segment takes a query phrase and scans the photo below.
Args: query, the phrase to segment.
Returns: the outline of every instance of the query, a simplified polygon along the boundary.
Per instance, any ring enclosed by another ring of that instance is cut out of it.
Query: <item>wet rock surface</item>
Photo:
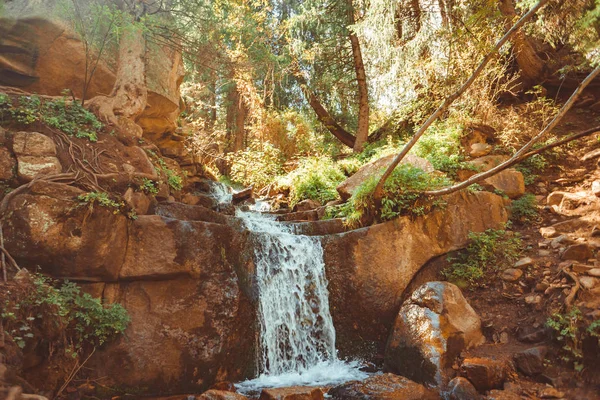
[[[360,382],[353,382],[335,387],[329,390],[328,394],[332,399],[339,400],[433,400],[440,399],[439,395],[429,390],[423,386],[404,377],[388,373],[374,376]]]
[[[323,392],[320,388],[312,387],[305,387],[298,386],[294,387],[290,387],[267,389],[263,389],[258,400],[323,400],[324,398]]]

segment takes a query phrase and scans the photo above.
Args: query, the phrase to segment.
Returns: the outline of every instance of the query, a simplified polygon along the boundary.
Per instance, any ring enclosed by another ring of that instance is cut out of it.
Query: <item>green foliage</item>
[[[581,327],[583,319],[583,315],[577,307],[573,307],[567,314],[555,313],[546,321],[546,325],[554,331],[554,339],[561,343],[562,349],[561,360],[568,362],[574,362],[575,368],[579,369],[581,366],[579,361],[583,358],[582,345],[583,333]]]
[[[514,200],[510,205],[511,221],[515,222],[526,223],[531,223],[537,220],[539,216],[539,212],[537,208],[537,202],[534,194],[526,193],[518,199]]]
[[[111,199],[108,193],[104,192],[93,191],[78,196],[78,200],[82,203],[87,204],[91,211],[93,209],[95,204],[106,208],[113,209],[113,213],[115,214],[119,213],[124,204],[123,202],[118,202]]]
[[[403,214],[424,215],[433,207],[442,206],[442,201],[427,201],[420,192],[440,188],[450,183],[447,179],[433,174],[429,174],[420,169],[409,164],[400,164],[392,173],[385,183],[383,196],[381,202],[381,208],[377,210],[372,196],[381,174],[375,175],[366,180],[356,190],[348,201],[349,205],[331,210],[328,215],[338,217],[344,217],[348,226],[355,227],[360,226],[364,217],[377,217],[383,221],[393,219]]]
[[[525,185],[532,185],[539,176],[539,173],[543,172],[548,166],[548,162],[544,156],[540,154],[535,154],[516,165],[515,168],[523,174]]]
[[[51,333],[46,331],[50,326],[63,334],[65,346],[65,351],[75,357],[85,349],[101,346],[123,332],[130,321],[127,311],[119,304],[103,305],[100,299],[94,298],[89,293],[83,293],[75,283],[65,281],[61,284],[41,274],[32,274],[31,279],[31,289],[23,290],[17,294],[5,293],[3,310],[1,316],[5,330],[12,338],[19,347],[24,348],[29,341],[39,336],[38,340],[52,338]]]
[[[446,269],[442,273],[446,278],[460,286],[478,286],[484,283],[491,277],[486,274],[489,272],[496,272],[512,265],[518,258],[522,251],[522,242],[519,236],[504,230],[497,230],[489,229],[484,232],[480,233],[473,232],[469,233],[469,243],[467,247],[464,251],[459,252],[457,256],[447,258],[451,265]]]
[[[147,150],[147,153],[151,156],[152,162],[153,160],[155,170],[165,179],[167,184],[175,191],[179,191],[183,189],[183,184],[184,182],[183,177],[179,176],[176,171],[170,169],[164,159],[151,150]],[[157,192],[158,194],[158,190],[156,187]]]
[[[431,162],[435,169],[447,173],[450,178],[457,179],[457,171],[460,169],[474,169],[472,165],[464,160],[460,140],[463,133],[463,127],[455,121],[449,119],[434,123],[423,137],[417,143],[415,147],[415,154],[419,156],[427,159]]]
[[[140,190],[148,194],[155,195],[159,193],[157,182],[154,181],[147,178],[142,178],[142,182],[139,186],[139,190]]]
[[[246,150],[228,154],[228,158],[231,162],[231,171],[230,175],[233,180],[248,186],[254,186],[255,190],[265,187],[275,180],[275,178],[283,173],[283,158],[280,150],[270,143],[254,141],[250,145]]]
[[[286,186],[290,188],[290,206],[293,206],[302,200],[309,199],[318,201],[322,204],[339,198],[336,188],[346,177],[339,167],[328,157],[309,157],[301,160],[299,167],[294,170],[283,179],[278,180],[279,186]]]
[[[20,96],[17,104],[13,104],[8,96],[0,93],[0,115],[5,119],[9,117],[16,122],[20,124],[27,125],[40,121],[51,127],[58,129],[69,135],[81,138],[85,138],[93,142],[97,141],[97,132],[103,129],[103,124],[98,120],[94,114],[85,109],[77,102],[68,102],[65,97],[55,100],[42,100],[39,96],[35,95],[27,96]]]

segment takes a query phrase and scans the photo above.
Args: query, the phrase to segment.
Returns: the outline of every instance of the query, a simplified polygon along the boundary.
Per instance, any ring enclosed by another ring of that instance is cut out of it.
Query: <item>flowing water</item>
[[[238,210],[237,215],[255,237],[255,259],[257,283],[259,292],[258,307],[260,334],[258,367],[261,373],[258,378],[238,384],[238,389],[249,391],[267,387],[278,387],[298,385],[328,385],[365,378],[366,374],[358,370],[357,363],[349,363],[338,360],[335,347],[335,332],[329,308],[328,292],[322,245],[317,237],[293,234],[293,225],[276,222],[274,217],[255,212],[242,212]]]

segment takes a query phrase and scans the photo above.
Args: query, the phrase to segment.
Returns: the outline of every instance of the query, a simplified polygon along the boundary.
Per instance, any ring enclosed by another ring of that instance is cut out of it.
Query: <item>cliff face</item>
[[[67,12],[60,12],[60,4],[28,0],[12,1],[6,5],[4,18],[0,18],[0,85],[15,87],[30,92],[59,97],[66,88],[78,98],[82,97],[86,73],[86,52],[80,36],[69,28],[70,23],[63,20]],[[183,154],[180,141],[171,139],[177,128],[176,120],[180,110],[180,95],[179,88],[184,76],[183,62],[180,52],[170,47],[152,44],[147,47],[146,58],[146,83],[148,90],[148,103],[146,109],[137,121],[144,131],[144,136],[162,148],[170,148],[175,153]],[[96,56],[88,57],[87,75],[95,67],[85,98],[111,93],[115,80],[116,62],[114,45],[109,45],[97,66],[95,64]]]

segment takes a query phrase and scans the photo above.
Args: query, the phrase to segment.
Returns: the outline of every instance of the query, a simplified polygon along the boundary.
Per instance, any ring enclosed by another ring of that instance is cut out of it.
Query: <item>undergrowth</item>
[[[157,172],[162,177],[161,182],[166,182],[171,189],[175,191],[179,191],[183,189],[184,179],[177,172],[172,169],[170,169],[164,159],[155,152],[151,150],[145,150],[150,157],[153,163],[154,168]],[[149,191],[147,192],[153,194],[158,194],[158,189],[159,188],[155,187],[157,193],[153,193],[154,189],[151,188],[149,183],[146,180],[141,183],[146,187],[142,188]]]
[[[39,121],[44,123],[51,127],[58,129],[69,135],[80,138],[84,138],[96,143],[98,139],[97,133],[103,129],[103,124],[98,120],[94,114],[83,108],[79,102],[70,102],[64,97],[54,100],[42,100],[38,95],[24,96],[20,96],[16,104],[7,95],[0,93],[0,120],[5,122],[9,119],[23,125],[30,125]]]
[[[536,221],[539,217],[539,212],[537,208],[537,202],[535,196],[531,193],[527,193],[517,199],[512,201],[511,205],[509,207],[510,213],[510,217],[511,221],[519,223],[532,223]]]
[[[49,340],[55,342],[50,346],[63,347],[66,354],[75,358],[83,352],[101,346],[124,332],[131,319],[127,312],[120,304],[103,305],[101,300],[81,291],[79,286],[70,281],[59,282],[41,274],[27,274],[25,278],[20,280],[19,285],[5,291],[2,295],[3,309],[0,315],[5,331],[20,348],[24,348],[30,343],[45,342]]]
[[[508,231],[500,229],[500,230],[489,229],[482,233],[472,232],[468,235],[469,243],[465,250],[461,251],[455,256],[448,257],[448,261],[452,264],[442,272],[445,278],[463,288],[469,286],[476,287],[485,284],[496,272],[513,265],[523,251],[523,243],[518,235]]]

